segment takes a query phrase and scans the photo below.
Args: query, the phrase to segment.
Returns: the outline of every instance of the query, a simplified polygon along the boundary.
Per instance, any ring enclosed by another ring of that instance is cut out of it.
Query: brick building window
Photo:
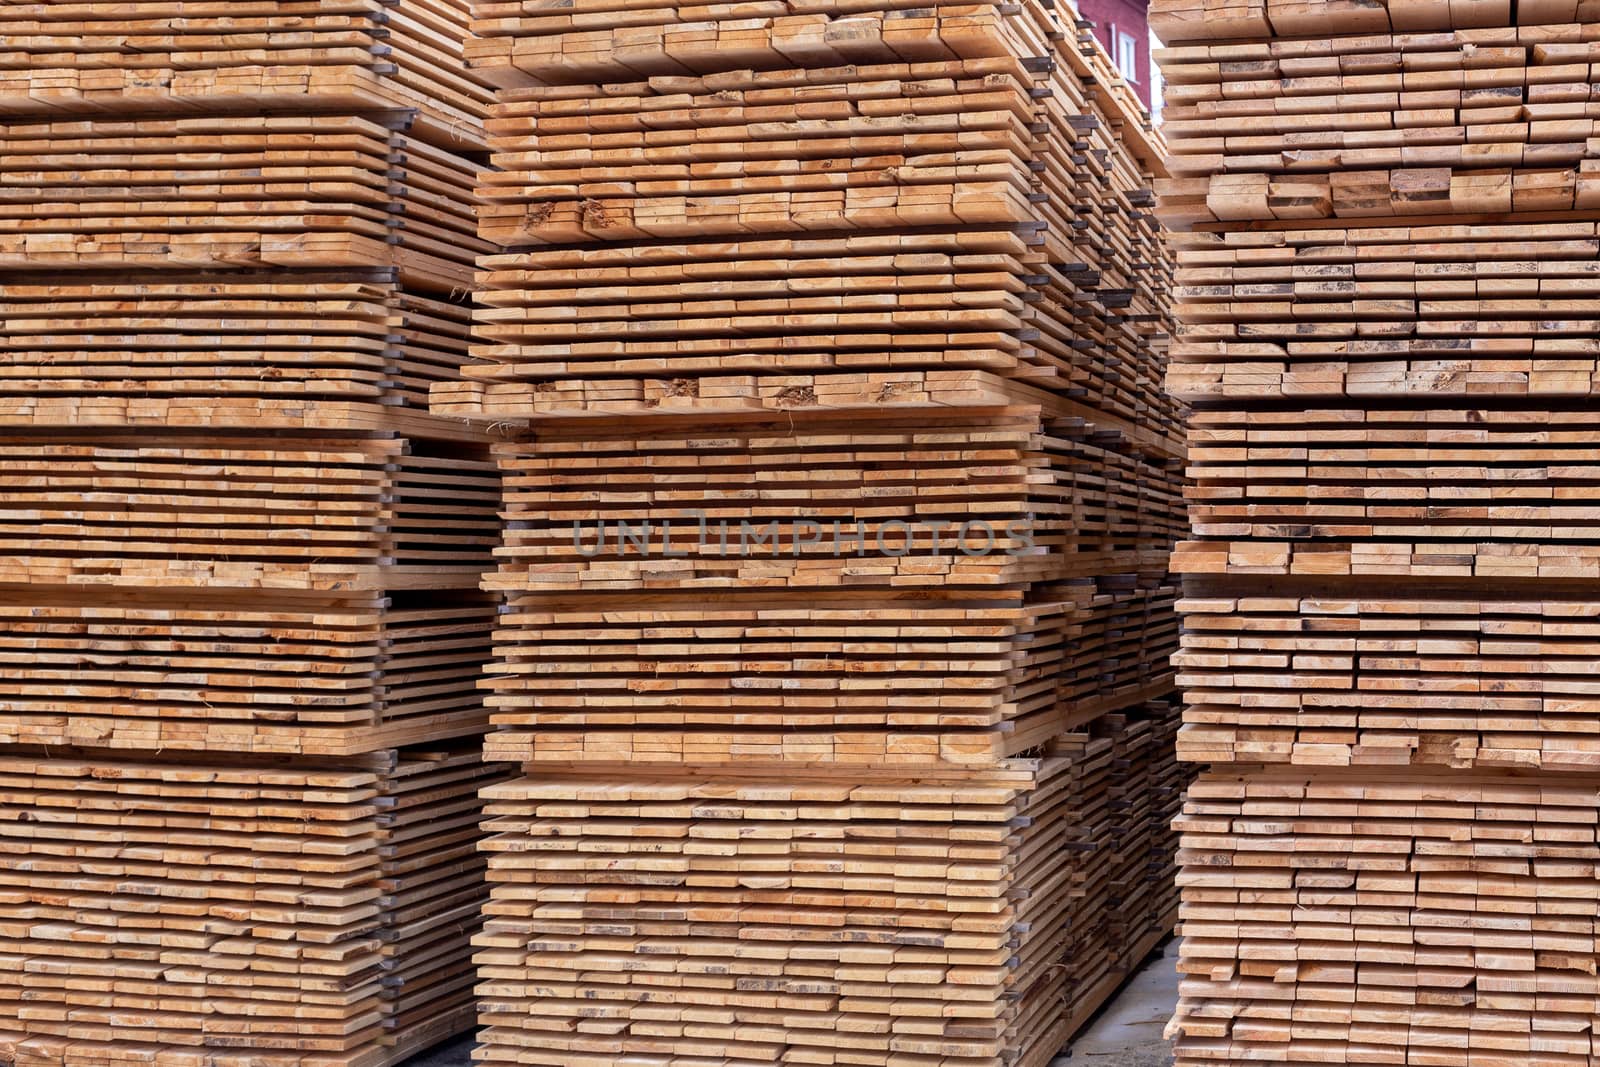
[[[1138,45],[1134,36],[1126,32],[1116,31],[1113,27],[1115,33],[1116,45],[1115,57],[1117,65],[1123,74],[1130,82],[1139,83],[1138,59]]]

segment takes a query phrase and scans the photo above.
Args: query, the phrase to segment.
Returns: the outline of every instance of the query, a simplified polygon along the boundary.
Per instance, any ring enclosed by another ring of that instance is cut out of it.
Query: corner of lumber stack
[[[1586,2],[1478,0],[1237,4],[1156,0],[1152,22],[1167,41],[1169,177],[1157,184],[1176,253],[1177,337],[1167,378],[1173,396],[1194,407],[1189,438],[1192,532],[1174,556],[1184,582],[1178,679],[1187,699],[1179,755],[1208,764],[1181,816],[1182,1000],[1172,1024],[1179,1065],[1368,1063],[1588,1067],[1596,1062],[1600,721],[1593,667],[1600,631],[1595,496],[1600,190],[1593,101],[1600,9]]]
[[[508,776],[481,756],[488,715],[478,684],[497,608],[477,586],[498,537],[498,480],[486,430],[427,412],[427,390],[468,364],[475,229],[473,187],[482,164],[488,87],[462,67],[466,6],[453,0],[166,1],[0,4],[0,658],[0,1060],[24,1067],[99,1067],[114,1064],[381,1067],[473,1025],[471,945],[485,891],[478,791]]]
[[[1088,33],[1039,4],[772,3],[692,8],[582,0],[556,7],[490,0],[475,7],[469,68],[496,86],[478,232],[496,248],[480,260],[473,364],[431,390],[432,411],[516,434],[494,446],[505,488],[503,541],[485,585],[504,600],[489,675],[488,758],[521,763],[524,777],[488,792],[490,905],[479,954],[483,1062],[578,1067],[625,1063],[1040,1067],[1172,927],[1172,818],[1182,790],[1169,655],[1178,640],[1167,556],[1183,529],[1181,407],[1163,394],[1171,279],[1150,183],[1165,171],[1160,137]]]

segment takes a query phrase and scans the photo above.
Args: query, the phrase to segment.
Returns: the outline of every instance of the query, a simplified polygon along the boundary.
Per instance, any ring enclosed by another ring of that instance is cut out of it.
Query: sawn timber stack
[[[1037,4],[901,7],[781,3],[754,10],[479,3],[465,54],[497,94],[479,233],[501,249],[481,259],[473,364],[431,390],[432,411],[522,431],[494,448],[505,486],[505,538],[484,587],[504,598],[490,674],[490,758],[523,762],[527,777],[490,792],[490,917],[478,944],[486,1062],[594,1066],[622,1063],[1042,1065],[1171,924],[1169,818],[1179,793],[1168,655],[1177,639],[1166,557],[1182,526],[1179,407],[1162,395],[1170,273],[1148,186],[1162,167],[1159,138],[1088,36]]]
[[[1165,36],[1173,178],[1159,187],[1177,255],[1178,336],[1168,379],[1175,396],[1195,406],[1190,439],[1192,537],[1177,548],[1186,624],[1177,666],[1188,702],[1179,755],[1215,766],[1195,787],[1183,819],[1183,997],[1173,1023],[1180,1066],[1257,1062],[1592,1065],[1596,997],[1594,792],[1600,767],[1600,706],[1591,674],[1597,575],[1594,409],[1600,204],[1591,101],[1600,27],[1589,4],[1474,2],[1197,4],[1157,0],[1153,22]]]
[[[467,10],[454,0],[5,4],[0,15],[0,458],[8,472],[0,502],[0,776],[0,962],[0,1058],[30,1067],[116,1064],[383,1067],[472,1024],[470,941],[483,895],[476,791],[505,773],[481,758],[487,710],[475,684],[489,650],[495,605],[475,587],[497,537],[498,479],[483,432],[426,412],[429,386],[458,376],[468,354],[474,210],[488,88],[460,67]]]
[[[1154,780],[1177,765],[1169,753],[1177,707],[1164,702],[1098,718],[1090,732],[1061,733],[1031,756],[968,772],[862,783],[834,775],[788,780],[740,777],[735,766],[712,775],[534,776],[488,791],[493,896],[479,957],[483,1019],[491,1058],[572,1067],[613,1064],[639,1044],[732,1063],[857,1062],[1045,1063],[1170,928],[1170,823],[1180,792]],[[1148,805],[1119,804],[1126,792]]]

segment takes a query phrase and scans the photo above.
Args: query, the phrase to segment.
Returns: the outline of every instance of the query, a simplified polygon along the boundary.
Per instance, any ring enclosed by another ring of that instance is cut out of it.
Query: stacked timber
[[[1600,695],[1592,678],[1597,616],[1594,378],[1600,311],[1592,296],[1600,261],[1592,91],[1600,28],[1587,4],[1533,2],[1158,3],[1174,178],[1160,190],[1178,258],[1178,316],[1169,383],[1195,409],[1190,440],[1193,533],[1174,556],[1185,585],[1179,679],[1188,700],[1179,754],[1216,765],[1194,789],[1183,819],[1183,998],[1174,1022],[1180,1063],[1592,1064],[1596,993],[1594,794],[1600,765]]]
[[[465,360],[470,315],[459,298],[470,286],[473,252],[482,246],[473,234],[473,160],[406,131],[406,115],[366,115],[190,119],[103,118],[0,122],[0,271],[19,273],[0,298],[0,346],[7,358],[0,389],[0,424],[26,426],[157,424],[178,427],[227,425],[298,429],[387,429],[414,425],[384,408],[421,409],[430,384],[458,376]]]
[[[1131,109],[1131,98],[1092,93],[1064,68],[1046,76],[1009,58],[771,71],[611,85],[507,92],[489,126],[498,169],[485,176],[483,235],[503,245],[530,248],[484,260],[481,363],[435,392],[435,411],[504,419],[692,411],[704,417],[775,410],[1027,405],[1126,432],[1133,447],[1165,455],[1177,430],[1176,412],[1159,395],[1166,263],[1142,173],[1116,135],[1135,118],[1091,114],[1103,98]]]
[[[496,605],[476,587],[498,538],[499,477],[483,432],[428,413],[426,392],[469,362],[471,262],[482,251],[473,211],[488,88],[461,69],[466,5],[445,0],[6,4],[0,10],[0,454],[8,475],[0,495],[0,971],[0,1060],[36,1067],[140,1063],[168,1067],[234,1062],[381,1067],[471,1026],[472,940],[484,895],[477,790],[505,773],[481,758],[488,710],[476,683],[490,648]]]
[[[1045,1063],[1171,926],[1176,714],[1167,659],[1178,641],[1167,555],[1183,529],[1178,406],[1162,394],[1171,271],[1150,190],[1160,141],[1102,55],[1042,5],[773,4],[747,10],[579,2],[559,7],[480,2],[465,54],[500,94],[487,126],[493,166],[480,181],[481,235],[499,248],[481,259],[473,362],[431,390],[432,411],[520,431],[493,451],[503,477],[505,536],[484,587],[503,598],[490,674],[488,758],[522,763],[527,776],[489,792],[490,905],[479,956],[484,1062],[607,1067],[615,1063],[1033,1065]]]
[[[611,776],[543,774],[490,789],[486,828],[494,890],[479,960],[489,1056],[557,1067],[614,1065],[647,1041],[664,1054],[734,1063],[1045,1063],[1166,930],[1167,908],[1144,908],[1123,926],[1099,920],[1118,911],[1126,887],[1108,876],[1113,859],[1144,870],[1154,850],[1171,856],[1170,804],[1112,808],[1119,789],[1141,790],[1146,776],[1177,764],[1149,743],[1129,754],[1127,741],[1177,717],[1176,705],[1162,702],[1097,720],[1091,731],[1062,733],[1032,754],[966,773],[872,780],[811,773],[797,780],[740,776],[736,767],[709,776],[619,771]]]
[[[81,115],[153,116],[306,114],[320,112],[409,114],[435,144],[480,145],[483,115],[491,93],[481,79],[463,70],[468,0],[139,0],[118,5],[100,0],[43,0],[7,4],[0,12],[0,116]]]
[[[0,1051],[17,1064],[89,1062],[199,1063],[243,1049],[263,1062],[382,1064],[470,1026],[470,933],[477,924],[483,864],[475,858],[479,788],[505,775],[483,762],[475,740],[455,750],[388,750],[336,764],[323,760],[254,764],[137,761],[90,754],[0,757],[0,902],[1,1004]]]
[[[1181,820],[1185,994],[1178,1017],[1180,1063],[1357,1062],[1509,1063],[1576,1065],[1593,1063],[1592,1028],[1600,982],[1594,972],[1597,904],[1594,871],[1600,855],[1595,815],[1600,794],[1593,777],[1528,778],[1457,775],[1450,780],[1422,778],[1408,771],[1326,776],[1287,766],[1245,773],[1217,769],[1194,783]]]
[[[485,762],[477,736],[444,747],[420,746],[397,751],[380,781],[382,810],[378,816],[382,959],[381,996],[384,1001],[384,1046],[404,1052],[424,1048],[474,1027],[476,1015],[472,939],[484,922],[486,858],[480,851],[483,802],[479,793],[510,778],[509,766]]]

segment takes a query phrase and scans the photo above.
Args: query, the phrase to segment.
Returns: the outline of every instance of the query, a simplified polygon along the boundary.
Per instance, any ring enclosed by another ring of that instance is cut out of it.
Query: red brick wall
[[[1147,0],[1077,0],[1077,6],[1082,17],[1095,23],[1095,33],[1115,61],[1117,55],[1115,33],[1128,33],[1135,38],[1137,53],[1137,71],[1135,87],[1147,108],[1151,103],[1151,78]]]

